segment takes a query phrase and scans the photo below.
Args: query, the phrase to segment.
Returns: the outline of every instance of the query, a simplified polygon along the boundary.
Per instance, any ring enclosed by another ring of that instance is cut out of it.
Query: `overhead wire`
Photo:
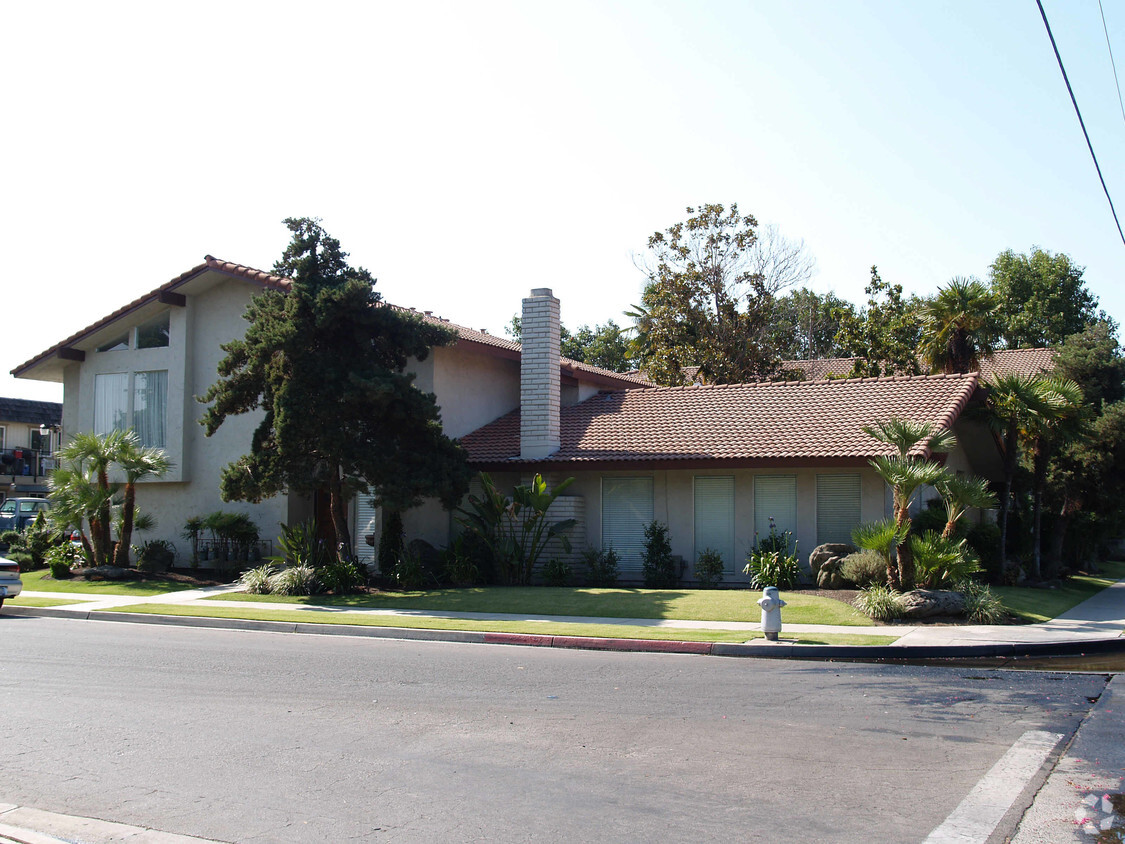
[[[1122,99],[1121,87],[1119,82],[1107,27],[1101,0],[1098,0],[1100,12],[1107,44],[1107,48],[1110,59],[1120,106],[1123,119],[1125,122],[1125,103]]]
[[[1123,244],[1125,244],[1125,236],[1106,184],[1083,119],[1051,29],[1041,0],[1036,0],[1043,21],[1061,72],[1081,127],[1102,186]]]

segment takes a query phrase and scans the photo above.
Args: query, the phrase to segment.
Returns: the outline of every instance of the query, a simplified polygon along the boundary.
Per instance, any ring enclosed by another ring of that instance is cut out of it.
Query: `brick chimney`
[[[544,458],[558,451],[561,444],[560,421],[560,304],[547,287],[531,290],[531,296],[522,300],[521,338],[522,342],[520,393],[521,411],[520,452],[523,459]]]

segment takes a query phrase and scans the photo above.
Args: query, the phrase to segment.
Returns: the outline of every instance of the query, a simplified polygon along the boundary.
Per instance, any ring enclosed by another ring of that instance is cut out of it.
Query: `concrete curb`
[[[5,614],[26,617],[42,617],[265,632],[347,636],[402,640],[511,645],[633,652],[672,653],[733,657],[865,661],[1008,657],[1062,656],[1125,653],[1125,637],[1039,643],[994,643],[971,645],[894,645],[886,646],[801,645],[761,640],[745,644],[696,642],[659,639],[624,639],[493,632],[462,631],[237,619],[97,611],[74,612],[56,608],[11,606],[4,609]]]

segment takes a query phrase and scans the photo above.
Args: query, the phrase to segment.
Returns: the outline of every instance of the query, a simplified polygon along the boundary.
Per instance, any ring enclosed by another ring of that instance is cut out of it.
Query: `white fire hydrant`
[[[782,628],[781,615],[781,608],[788,604],[780,598],[778,588],[770,586],[763,589],[763,597],[756,602],[762,610],[761,621],[761,628],[767,640],[776,642]]]

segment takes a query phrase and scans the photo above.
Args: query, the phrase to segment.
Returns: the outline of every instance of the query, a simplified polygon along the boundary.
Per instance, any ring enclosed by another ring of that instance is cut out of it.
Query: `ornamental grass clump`
[[[887,621],[901,617],[904,612],[900,603],[901,594],[891,587],[884,585],[874,585],[862,590],[856,601],[856,607],[863,613],[874,620]]]
[[[965,597],[965,610],[968,620],[973,623],[990,625],[1003,623],[1006,619],[1007,615],[1000,598],[992,592],[989,586],[970,580],[966,580],[958,587]]]
[[[269,579],[270,592],[274,594],[295,596],[300,595],[313,595],[319,590],[319,584],[315,569],[307,565],[295,565],[272,575]]]
[[[271,594],[271,577],[276,573],[276,567],[268,563],[243,572],[238,581],[245,591],[250,594]]]

